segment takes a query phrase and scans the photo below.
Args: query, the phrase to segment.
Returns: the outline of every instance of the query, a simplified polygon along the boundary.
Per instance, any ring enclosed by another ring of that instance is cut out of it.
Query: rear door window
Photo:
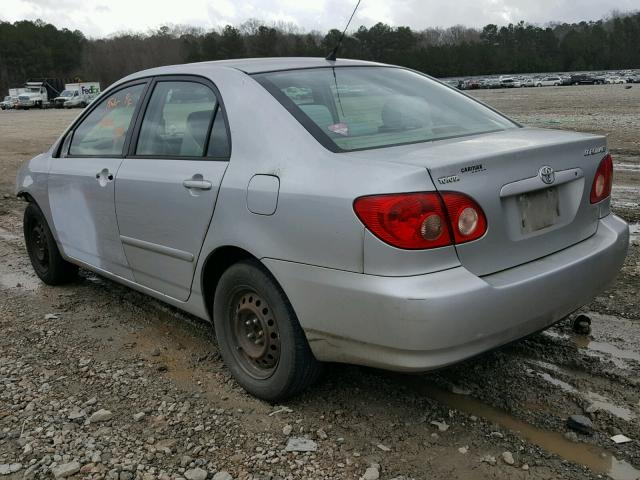
[[[145,113],[140,129],[139,138],[134,155],[161,157],[203,157],[209,142],[209,133],[218,105],[215,93],[204,84],[186,81],[159,81],[155,86]]]

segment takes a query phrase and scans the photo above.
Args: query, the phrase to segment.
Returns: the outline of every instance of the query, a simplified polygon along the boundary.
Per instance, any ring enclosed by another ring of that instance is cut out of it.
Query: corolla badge
[[[538,174],[541,180],[546,184],[552,184],[555,180],[555,173],[553,168],[549,166],[542,166],[539,170]]]

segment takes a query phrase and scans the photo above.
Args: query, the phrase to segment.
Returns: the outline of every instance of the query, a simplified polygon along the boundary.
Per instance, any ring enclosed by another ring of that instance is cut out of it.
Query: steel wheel
[[[280,359],[280,335],[277,322],[267,302],[254,291],[248,290],[243,290],[234,297],[233,310],[230,315],[230,324],[231,339],[234,355],[242,369],[254,379],[262,380],[270,377],[277,367]]]
[[[29,240],[30,246],[29,251],[31,254],[31,258],[37,269],[45,275],[49,268],[49,251],[45,228],[43,224],[38,221],[34,221],[30,227],[29,232]]]
[[[62,257],[44,216],[35,203],[29,203],[25,211],[23,225],[24,237],[28,255],[35,272],[41,280],[50,285],[58,285],[70,282],[76,277],[78,267],[66,261]]]

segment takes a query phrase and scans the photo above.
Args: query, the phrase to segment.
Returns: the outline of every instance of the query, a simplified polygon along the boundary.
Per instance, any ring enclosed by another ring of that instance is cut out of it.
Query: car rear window
[[[518,127],[514,122],[476,101],[449,87],[413,71],[394,67],[337,67],[278,71],[253,75],[318,141],[331,150],[336,152],[367,149],[422,142],[503,130]]]

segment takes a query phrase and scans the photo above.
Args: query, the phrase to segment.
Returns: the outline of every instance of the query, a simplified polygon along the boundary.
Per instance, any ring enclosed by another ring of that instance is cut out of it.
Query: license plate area
[[[557,188],[554,187],[522,194],[517,196],[517,202],[521,217],[521,231],[524,233],[530,233],[541,230],[555,224],[560,217],[559,196]]]

